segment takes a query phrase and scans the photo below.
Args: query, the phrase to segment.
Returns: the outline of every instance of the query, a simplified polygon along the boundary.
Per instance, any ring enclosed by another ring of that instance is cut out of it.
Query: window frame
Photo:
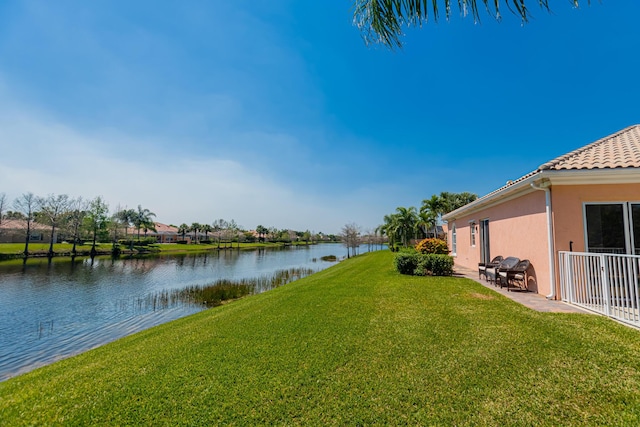
[[[469,221],[470,233],[470,246],[472,247],[476,247],[477,234],[476,229],[476,220],[471,220],[473,221]]]
[[[633,206],[640,206],[640,201],[598,201],[596,202],[583,202],[582,206],[583,214],[583,228],[585,248],[584,250],[591,253],[590,248],[587,219],[587,206],[608,205],[619,205],[622,207],[624,240],[625,245],[623,254],[635,254],[640,251],[640,247],[636,246],[635,239],[633,225]]]
[[[452,226],[451,233],[451,239],[452,251],[451,255],[456,257],[457,253],[457,228],[455,222]]]

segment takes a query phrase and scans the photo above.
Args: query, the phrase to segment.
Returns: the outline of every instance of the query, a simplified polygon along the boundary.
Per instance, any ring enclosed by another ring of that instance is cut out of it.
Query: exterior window
[[[452,249],[452,255],[454,255],[454,257],[457,253],[457,235],[456,228],[455,224],[453,224],[451,233],[452,239],[451,237]]]
[[[469,224],[470,228],[470,245],[473,247],[477,246],[476,245],[476,226],[475,222],[472,222]]]
[[[640,204],[631,204],[630,209],[631,214],[632,218],[631,222],[634,251],[633,254],[640,255]]]
[[[622,254],[640,254],[640,204],[632,203],[595,203],[593,204],[585,204],[584,210],[585,218],[585,231],[587,251],[599,253]]]

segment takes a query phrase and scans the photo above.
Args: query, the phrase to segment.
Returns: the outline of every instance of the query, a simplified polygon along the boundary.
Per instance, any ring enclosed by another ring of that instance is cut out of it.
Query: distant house
[[[3,219],[0,225],[0,243],[24,243],[25,241],[27,226],[27,222],[24,220],[10,219]],[[50,235],[51,227],[40,223],[32,222],[31,225],[31,231],[30,242],[41,242],[48,243],[50,240]],[[54,241],[58,237],[54,235]]]
[[[634,125],[543,164],[535,170],[476,200],[443,216],[450,248],[456,264],[475,269],[479,262],[487,262],[497,255],[512,256],[531,260],[532,266],[528,273],[527,280],[529,289],[552,298],[572,299],[581,292],[597,304],[607,299],[606,294],[623,291],[612,288],[611,281],[629,276],[625,269],[640,268],[636,255],[640,254],[640,125]],[[628,280],[632,287],[624,290],[625,295],[635,292],[636,310],[640,310],[640,293],[637,288],[637,272]],[[594,284],[603,280],[607,283],[602,285],[603,295],[596,298],[589,281]],[[630,301],[630,297],[626,296],[619,301]],[[618,269],[616,274],[610,273],[614,267]]]
[[[182,236],[178,232],[178,227],[155,222],[154,226],[156,230],[147,230],[146,235],[143,228],[140,231],[140,237],[155,238],[158,243],[174,243],[179,240],[182,240]],[[127,235],[137,238],[138,234],[138,229],[131,227],[127,229]],[[190,240],[188,233],[184,239]]]

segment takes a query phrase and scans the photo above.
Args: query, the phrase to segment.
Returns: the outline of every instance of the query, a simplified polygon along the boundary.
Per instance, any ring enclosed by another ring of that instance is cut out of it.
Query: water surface
[[[238,279],[260,277],[272,274],[279,270],[301,267],[318,271],[335,264],[321,260],[322,256],[335,255],[340,259],[346,255],[346,248],[336,244],[321,244],[308,246],[246,251],[230,250],[200,254],[166,255],[141,259],[120,259],[102,258],[75,260],[55,259],[50,263],[45,259],[31,259],[25,265],[13,263],[0,263],[0,381],[62,358],[79,353],[130,334],[204,309],[201,305],[175,302],[159,305],[153,296],[162,291],[169,291],[195,285],[208,285],[220,279]]]

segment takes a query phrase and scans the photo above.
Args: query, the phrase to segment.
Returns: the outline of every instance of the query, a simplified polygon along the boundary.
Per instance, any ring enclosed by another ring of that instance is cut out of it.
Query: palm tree
[[[182,223],[178,228],[178,233],[182,235],[182,239],[184,242],[186,233],[188,232],[190,227],[185,223]]]
[[[153,224],[151,217],[155,217],[157,215],[148,209],[142,209],[141,205],[138,205],[138,209],[134,216],[133,221],[132,221],[137,230],[137,234],[138,242],[140,239],[140,232],[141,228],[149,228],[149,224]]]
[[[137,213],[134,209],[124,209],[116,213],[116,218],[122,222],[125,227],[125,236],[129,235],[128,234],[128,229],[133,223],[136,217]]]
[[[361,31],[366,43],[381,43],[390,48],[402,47],[401,39],[403,26],[414,26],[419,27],[430,19],[436,22],[443,11],[447,21],[451,15],[451,6],[454,1],[449,0],[355,0],[354,9],[354,23]],[[475,22],[480,21],[480,9],[483,4],[488,15],[500,20],[502,0],[456,0],[462,16],[471,14]],[[526,4],[537,4],[544,10],[550,11],[549,0],[504,0],[504,5],[513,13],[521,18],[523,22],[527,22],[531,14]],[[579,0],[570,0],[576,8],[579,4]],[[587,0],[588,5],[591,0]]]
[[[388,239],[388,245],[391,250],[395,250],[395,244],[398,239],[398,214],[390,214],[384,216],[384,224],[380,225],[378,228],[381,234],[386,235]]]
[[[149,219],[147,219],[142,222],[141,226],[144,231],[144,235],[146,239],[148,230],[155,232],[158,232],[155,226],[155,222]]]
[[[209,241],[208,237],[208,233],[212,232],[213,231],[213,227],[211,225],[207,224],[203,224],[202,226],[201,224],[201,231],[205,233],[205,240]]]
[[[198,232],[201,231],[202,225],[196,222],[194,222],[190,227],[190,231],[194,233],[194,241],[197,243],[199,243],[198,238]]]
[[[419,215],[420,219],[420,226],[422,226],[426,237],[428,237],[429,230],[433,230],[435,236],[437,233],[436,228],[440,217],[444,212],[446,208],[444,198],[434,195],[429,199],[423,200]]]
[[[256,228],[256,231],[258,235],[258,240],[264,242],[265,240],[265,236],[268,232],[268,228],[267,228],[262,225],[258,225]]]
[[[415,238],[415,233],[418,222],[418,215],[415,207],[411,207],[407,208],[403,207],[397,207],[396,210],[397,232],[401,238],[403,245],[407,247],[411,238]]]

